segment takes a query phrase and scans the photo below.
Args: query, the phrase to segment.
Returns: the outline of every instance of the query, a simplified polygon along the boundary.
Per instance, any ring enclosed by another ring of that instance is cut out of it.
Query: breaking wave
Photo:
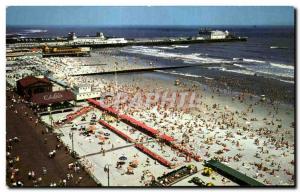
[[[203,53],[190,53],[172,52],[167,49],[174,49],[174,46],[170,47],[156,46],[152,47],[144,46],[133,46],[128,48],[122,49],[123,52],[130,53],[139,54],[167,59],[180,60],[185,63],[194,64],[222,64],[222,66],[207,66],[208,69],[213,69],[226,72],[235,73],[246,75],[256,75],[263,76],[269,78],[274,78],[289,83],[293,81],[294,77],[294,66],[284,64],[274,63],[267,61],[249,58],[215,58]],[[167,72],[163,73],[172,73],[175,75],[180,75],[188,77],[202,77],[195,74]]]
[[[172,45],[172,47],[179,48],[188,48],[190,46],[186,45]]]
[[[203,54],[199,53],[195,53],[185,54],[179,53],[169,52],[159,49],[156,47],[136,46],[132,46],[131,48],[124,49],[122,50],[123,52],[140,54],[157,57],[172,59],[180,59],[184,61],[186,63],[204,63],[202,64],[209,63],[232,63],[232,61],[225,59],[214,58],[208,57]]]
[[[168,74],[183,76],[188,77],[201,78],[210,79],[214,79],[209,77],[197,75],[188,73],[181,73],[173,71],[172,72],[160,70],[155,70],[156,72]]]
[[[282,64],[272,63],[270,63],[271,66],[280,68],[294,70],[294,66]]]
[[[252,59],[243,59],[243,61],[248,62],[261,63],[267,63],[265,61]]]

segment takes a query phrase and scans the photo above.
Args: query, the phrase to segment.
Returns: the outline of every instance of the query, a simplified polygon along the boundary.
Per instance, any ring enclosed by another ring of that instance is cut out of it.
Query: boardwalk
[[[29,180],[27,176],[28,171],[34,171],[37,179],[41,176],[42,180],[39,184],[39,186],[49,187],[51,182],[55,182],[57,186],[60,180],[66,179],[67,174],[72,174],[73,178],[67,182],[67,186],[92,186],[96,187],[97,185],[95,181],[83,170],[77,173],[68,169],[68,165],[77,161],[61,147],[57,152],[55,158],[49,158],[48,153],[56,148],[57,144],[62,145],[57,139],[55,134],[45,132],[45,126],[39,123],[35,123],[36,118],[32,111],[23,103],[13,103],[11,99],[13,92],[7,92],[7,106],[13,105],[13,108],[7,107],[6,116],[7,117],[6,122],[7,139],[18,137],[21,141],[15,144],[14,144],[10,152],[10,157],[18,156],[21,160],[14,164],[14,168],[19,168],[18,180],[21,180],[24,184],[24,186],[33,187],[33,180]],[[42,174],[42,167],[47,168],[47,175]],[[7,185],[11,187],[11,182],[7,177]],[[7,167],[8,171],[6,175],[10,177],[9,167]],[[81,183],[77,183],[79,177],[82,177]],[[14,113],[17,109],[18,114]]]

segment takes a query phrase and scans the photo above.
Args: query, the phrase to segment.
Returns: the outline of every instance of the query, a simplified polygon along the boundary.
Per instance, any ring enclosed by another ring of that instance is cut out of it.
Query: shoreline
[[[295,98],[295,86],[296,86],[294,78],[284,78],[287,82],[269,75],[264,76],[260,74],[253,73],[252,75],[246,74],[242,74],[230,72],[236,70],[236,64],[232,61],[227,60],[223,63],[218,61],[214,65],[213,62],[205,63],[197,65],[203,61],[195,62],[196,61],[190,62],[188,58],[184,59],[184,54],[182,57],[178,56],[179,57],[172,56],[173,52],[167,53],[171,55],[171,58],[165,57],[157,57],[154,55],[141,54],[128,52],[121,49],[111,50],[112,53],[121,56],[128,55],[128,57],[136,57],[147,62],[152,62],[155,64],[163,66],[179,66],[183,63],[190,64],[196,64],[194,68],[190,68],[174,70],[163,70],[162,72],[165,74],[172,74],[179,77],[183,77],[183,79],[193,79],[200,82],[204,84],[208,82],[207,80],[212,79],[211,84],[222,89],[231,89],[234,91],[244,92],[248,92],[255,95],[266,95],[275,101],[283,102],[287,103],[294,104]],[[226,68],[225,72],[217,68]],[[212,57],[211,59],[219,60],[218,56],[217,58]],[[156,48],[148,46],[150,50]],[[294,83],[290,83],[291,80]]]
[[[179,141],[182,141],[184,146],[198,153],[206,160],[214,158],[250,176],[267,185],[294,185],[294,166],[291,162],[294,158],[294,127],[290,125],[294,123],[294,106],[277,103],[267,101],[261,102],[258,96],[215,87],[206,78],[207,84],[189,79],[179,78],[180,84],[177,86],[173,85],[178,78],[172,74],[146,73],[121,74],[117,76],[107,75],[79,77],[71,77],[67,75],[68,72],[61,71],[56,77],[66,81],[71,87],[77,84],[84,83],[92,84],[93,88],[99,89],[103,93],[111,92],[113,96],[117,92],[123,91],[132,96],[140,90],[144,95],[157,91],[195,91],[199,97],[196,102],[196,107],[188,111],[182,111],[170,108],[165,110],[157,107],[143,107],[135,109],[130,108],[126,110],[122,109],[128,104],[120,105],[122,111],[155,128],[162,132],[170,135]],[[104,157],[100,154],[87,158],[93,175],[105,183],[103,167],[108,163],[117,161],[118,157],[128,153],[128,158],[132,159],[135,153],[139,154],[142,167],[136,169],[136,175],[127,175],[122,171],[112,168],[115,172],[111,175],[114,186],[137,186],[144,185],[139,180],[146,170],[150,169],[151,175],[157,177],[167,170],[160,165],[156,165],[154,161],[150,159],[150,166],[146,165],[147,157],[129,147],[109,153]],[[81,156],[93,152],[97,152],[101,146],[96,139],[82,135],[81,131],[77,129],[76,134],[77,141],[74,147]],[[109,133],[108,141],[102,147],[109,149],[114,147],[128,145],[116,135],[99,125],[96,126],[95,138],[99,134]],[[105,62],[112,65],[117,61],[121,68],[123,63],[121,58],[113,55],[106,55]],[[70,147],[69,127],[65,126],[60,129],[64,134],[62,138],[63,142]],[[168,147],[163,148],[170,155],[166,158],[177,157],[179,164],[186,164],[184,159],[170,151]],[[224,182],[220,175],[216,174],[217,178],[214,182],[218,185],[234,185],[232,181]],[[147,65],[146,61],[137,58],[124,64],[129,67],[131,63]],[[114,122],[111,124],[118,128],[128,132],[128,127],[121,123]],[[49,68],[59,72],[64,65],[52,64]],[[53,115],[54,121],[61,120],[67,113]],[[96,110],[87,114],[88,120],[94,112],[102,119],[102,112]],[[136,132],[130,133],[137,139],[146,135]],[[158,153],[163,153],[158,147],[158,143],[154,143],[152,148]],[[199,169],[203,169],[203,164],[192,161]],[[43,121],[49,124],[49,116],[42,116]],[[188,178],[177,184],[188,185]],[[82,123],[80,119],[76,119],[73,124]],[[83,125],[88,127],[88,122],[83,122]],[[81,67],[78,63],[73,67]],[[85,58],[79,60],[84,63]],[[81,104],[87,105],[86,101]],[[197,176],[202,177],[200,172]]]

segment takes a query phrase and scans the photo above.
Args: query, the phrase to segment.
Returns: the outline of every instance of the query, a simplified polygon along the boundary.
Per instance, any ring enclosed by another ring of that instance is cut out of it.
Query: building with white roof
[[[96,98],[100,97],[101,92],[99,91],[92,91],[92,86],[87,84],[83,84],[79,85],[73,87],[73,92],[75,95],[76,101],[84,100],[87,99],[92,98]]]

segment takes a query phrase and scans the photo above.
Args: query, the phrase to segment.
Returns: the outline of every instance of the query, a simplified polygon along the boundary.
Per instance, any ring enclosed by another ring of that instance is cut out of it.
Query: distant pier
[[[20,41],[14,40],[16,41],[8,40],[7,38],[7,43],[9,48],[42,48],[46,45],[50,47],[84,47],[99,48],[114,47],[137,46],[145,46],[168,45],[183,45],[190,44],[211,43],[232,42],[247,41],[247,37],[234,37],[218,39],[190,39],[186,37],[178,37],[174,38],[167,38],[151,39],[147,38],[141,39],[131,39],[119,41],[105,41],[100,42],[96,41],[88,41],[78,42],[70,40],[63,40],[57,41],[59,40],[48,41],[40,40],[40,38],[25,38]]]
[[[96,48],[107,47],[115,47],[134,46],[147,46],[166,45],[183,45],[190,44],[209,43],[228,42],[234,42],[243,41],[247,41],[247,38],[245,37],[240,37],[236,38],[216,39],[198,39],[184,40],[180,40],[180,38],[172,40],[167,39],[157,40],[146,39],[144,40],[138,40],[128,41],[127,43],[123,43],[103,44],[94,44],[88,45],[88,46]],[[76,45],[79,46],[85,46],[83,45]]]

